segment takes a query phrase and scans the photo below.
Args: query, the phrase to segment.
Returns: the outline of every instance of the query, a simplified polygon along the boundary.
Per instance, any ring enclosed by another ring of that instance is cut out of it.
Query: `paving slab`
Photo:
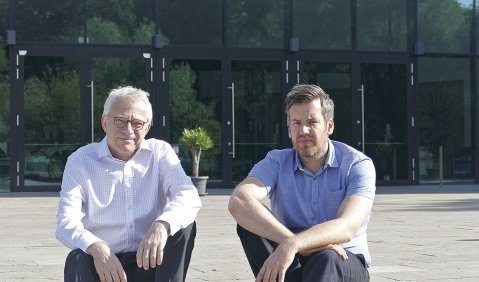
[[[379,187],[368,232],[370,250],[373,258],[373,265],[370,270],[372,282],[403,281],[479,281],[479,185],[446,185]],[[54,236],[56,211],[58,204],[58,193],[0,193],[0,282],[30,282],[63,281],[63,263],[69,250],[56,240]],[[197,219],[198,232],[187,281],[255,281],[235,232],[236,224],[227,211],[227,203],[232,189],[209,189],[209,195],[202,197],[203,205]]]

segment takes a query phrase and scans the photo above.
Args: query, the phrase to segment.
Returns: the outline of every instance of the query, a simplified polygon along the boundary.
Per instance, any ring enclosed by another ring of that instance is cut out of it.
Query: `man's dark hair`
[[[334,120],[334,102],[330,98],[328,94],[321,88],[317,85],[309,84],[296,84],[287,95],[285,101],[286,106],[285,110],[287,117],[288,127],[290,123],[289,114],[290,109],[293,105],[298,104],[309,103],[315,100],[320,100],[321,104],[322,112],[325,121]]]

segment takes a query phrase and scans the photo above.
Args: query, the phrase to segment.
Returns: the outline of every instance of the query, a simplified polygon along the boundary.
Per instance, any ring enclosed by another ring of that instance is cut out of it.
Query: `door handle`
[[[232,141],[231,143],[232,149],[233,150],[227,153],[231,154],[233,159],[235,158],[235,89],[234,82],[232,82],[228,89],[231,89],[231,93],[232,117],[231,121],[232,131]]]
[[[361,84],[361,88],[357,89],[360,92],[361,96],[361,122],[360,120],[361,126],[361,139],[362,151],[364,154],[365,150],[365,129],[364,110],[364,84]]]
[[[90,85],[88,85],[86,86],[90,88],[91,108],[91,143],[95,142],[94,141],[94,82],[92,79]]]

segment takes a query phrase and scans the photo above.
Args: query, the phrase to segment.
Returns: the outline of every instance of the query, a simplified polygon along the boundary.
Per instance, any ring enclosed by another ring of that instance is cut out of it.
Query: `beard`
[[[292,142],[300,158],[319,159],[323,158],[327,152],[328,148],[328,145],[327,140],[314,140],[313,139],[312,144],[306,145],[300,144],[302,143],[297,140],[296,140]]]

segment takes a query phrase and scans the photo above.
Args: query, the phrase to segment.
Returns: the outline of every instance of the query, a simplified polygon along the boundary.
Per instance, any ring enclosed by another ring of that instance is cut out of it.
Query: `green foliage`
[[[174,125],[172,139],[174,142],[178,141],[180,132],[184,128],[194,128],[199,126],[208,129],[215,143],[220,143],[220,124],[215,117],[215,107],[218,102],[216,98],[207,103],[203,103],[197,100],[197,93],[194,86],[197,78],[195,74],[191,69],[189,65],[185,63],[183,63],[173,66],[173,67],[170,73],[170,90],[171,96],[170,100],[171,110],[171,115]]]
[[[206,130],[200,127],[192,129],[187,129],[186,127],[183,131],[179,141],[188,147],[196,152],[198,151],[205,150],[212,148],[213,142],[211,138],[206,131]]]
[[[123,42],[123,35],[119,27],[116,23],[100,18],[93,18],[88,20],[88,37],[90,43],[102,43],[119,44]]]
[[[213,147],[213,141],[206,131],[206,130],[200,127],[189,129],[185,128],[182,133],[182,134],[179,140],[182,144],[186,145],[189,148],[192,155],[193,165],[192,172],[192,176],[198,177],[199,171],[199,164],[202,150],[206,150]]]
[[[455,0],[451,0],[435,1],[430,0],[428,1],[418,1],[418,30],[420,39],[425,45],[428,51],[444,51],[463,52],[469,50],[469,33],[471,22],[472,8],[462,6]]]
[[[25,101],[24,105],[25,113],[25,143],[75,143],[79,142],[80,114],[79,75],[74,72],[62,69],[61,73],[56,73],[51,67],[46,66],[42,72],[41,76],[33,76],[25,81]]]

